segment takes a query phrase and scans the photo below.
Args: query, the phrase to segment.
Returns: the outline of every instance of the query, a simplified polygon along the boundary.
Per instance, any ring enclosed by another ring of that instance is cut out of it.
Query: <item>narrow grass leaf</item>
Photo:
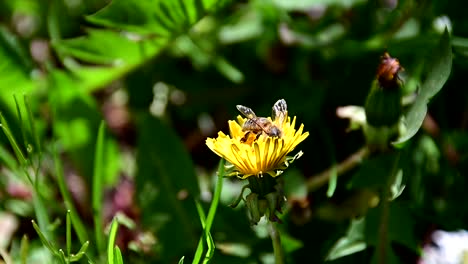
[[[42,148],[40,143],[39,134],[37,130],[36,129],[34,120],[31,108],[28,97],[25,94],[24,97],[24,102],[27,113],[28,121],[31,133],[34,141],[35,147],[37,151],[36,151],[40,156],[42,152]]]
[[[203,233],[199,240],[195,254],[194,259],[192,263],[194,264],[199,263],[200,260],[204,250],[204,242],[203,244],[204,231]],[[199,201],[197,200],[195,201],[197,210],[200,220],[203,230],[205,230],[206,224],[206,217],[202,207]]]
[[[331,172],[328,186],[327,193],[327,197],[332,197],[336,189],[337,183],[337,177],[338,179],[337,170],[337,166],[335,162],[334,162],[331,168]]]
[[[43,245],[47,247],[53,255],[57,256],[61,255],[60,254],[57,249],[56,250],[53,246],[47,239],[44,235],[44,234],[34,220],[32,220],[32,223],[33,227],[37,233]]]
[[[104,238],[102,218],[102,204],[103,192],[104,170],[104,163],[103,165],[104,157],[104,137],[105,125],[102,120],[99,128],[95,152],[95,157],[93,178],[92,195],[92,204],[96,239],[96,243],[98,252],[104,252]]]
[[[24,126],[22,115],[19,102],[18,101],[16,95],[13,95],[14,100],[18,118],[18,121],[22,137],[24,145],[28,150],[28,146],[27,137],[27,132]]]
[[[20,254],[21,264],[27,264],[28,255],[29,247],[29,240],[27,236],[28,235],[23,235],[22,240],[21,238],[20,250]]]
[[[68,260],[68,259],[65,255],[64,251],[61,249],[58,250],[59,254],[59,258],[61,261],[61,263],[67,264],[71,263]]]
[[[112,222],[109,234],[109,238],[107,247],[107,251],[108,263],[110,264],[114,264],[114,249],[115,241],[118,229],[118,222],[117,218],[114,218]]]
[[[193,264],[199,263],[203,249],[202,238],[205,237],[208,246],[208,250],[205,256],[205,259],[203,263],[207,263],[211,258],[214,252],[215,245],[211,237],[210,230],[216,213],[217,207],[219,203],[222,188],[223,184],[223,177],[225,173],[225,160],[221,158],[218,168],[217,177],[217,181],[214,196],[205,222],[204,220],[203,210],[201,210],[201,206],[197,202],[197,209],[198,209],[203,228],[204,228],[204,233],[200,239],[197,248],[197,250],[194,257]]]
[[[206,219],[206,223],[205,232],[209,234],[214,219],[221,195],[221,191],[223,186],[223,179],[225,172],[224,167],[225,169],[225,161],[226,160],[222,159],[221,160],[218,167],[217,177],[218,177],[215,189],[214,197],[212,202]]]
[[[179,260],[178,264],[183,264],[184,262],[185,256],[184,256]]]
[[[203,262],[205,264],[209,263],[212,258],[214,254],[215,246],[211,233],[207,233],[206,237],[206,241],[208,248],[206,255],[205,253],[205,258]]]
[[[71,221],[70,210],[67,210],[66,219],[66,249],[67,257],[69,257],[71,252]]]
[[[0,112],[0,125],[7,138],[10,143],[17,158],[20,164],[23,165],[27,164],[27,160],[21,149],[18,144],[10,129],[6,120]]]
[[[58,152],[56,147],[54,147],[52,155],[54,160],[55,167],[55,171],[60,192],[63,199],[66,207],[70,212],[71,222],[80,242],[81,243],[85,243],[88,239],[88,235],[86,230],[79,216],[75,207],[69,191],[67,187],[65,182],[65,178],[61,161],[58,156]]]
[[[44,236],[48,239],[52,239],[52,235],[50,222],[48,213],[42,197],[39,192],[39,188],[35,185],[34,184],[33,200],[33,204],[34,210],[39,226],[41,229]],[[27,172],[28,178],[31,178]]]
[[[123,263],[123,258],[120,250],[118,246],[115,246],[114,249],[114,263],[117,264],[123,264],[124,262]]]
[[[70,261],[73,262],[79,261],[85,254],[87,249],[89,245],[89,241],[85,241],[87,242],[83,243],[79,251],[75,254],[70,256]]]

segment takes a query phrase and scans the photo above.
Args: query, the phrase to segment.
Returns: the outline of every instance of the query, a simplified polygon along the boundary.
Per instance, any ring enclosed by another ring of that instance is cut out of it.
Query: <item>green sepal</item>
[[[367,97],[365,105],[365,110],[367,122],[370,125],[374,127],[390,127],[396,125],[399,121],[402,114],[402,106],[401,102],[402,94],[400,87],[396,89],[384,89],[379,85],[377,80],[375,80],[372,85],[372,87]]]

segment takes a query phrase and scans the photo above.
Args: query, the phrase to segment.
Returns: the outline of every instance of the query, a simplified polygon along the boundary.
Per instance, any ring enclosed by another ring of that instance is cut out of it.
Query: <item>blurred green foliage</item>
[[[204,235],[196,200],[207,213],[214,191],[218,159],[205,145],[205,137],[215,137],[218,131],[228,132],[227,121],[238,115],[235,106],[241,104],[251,107],[261,116],[270,115],[272,103],[282,97],[287,101],[290,115],[295,116],[311,135],[299,147],[306,154],[282,175],[288,200],[280,226],[288,263],[322,263],[327,259],[332,263],[380,263],[383,251],[389,263],[417,263],[421,248],[434,229],[468,229],[468,209],[465,205],[468,167],[468,92],[464,75],[468,67],[468,26],[462,1],[365,0],[253,0],[249,1],[207,0],[5,0],[0,3],[0,105],[2,130],[0,135],[0,222],[13,219],[11,228],[0,225],[0,254],[6,263],[53,263],[65,263],[72,252],[86,252],[77,259],[78,263],[187,263],[193,259],[199,238]],[[398,140],[400,152],[381,156],[365,155],[350,168],[339,167],[367,143],[361,130],[348,131],[349,122],[336,116],[338,106],[363,105],[373,82],[380,57],[385,51],[400,61],[404,83],[403,92],[412,104],[404,106],[408,133]],[[210,234],[216,247],[212,263],[273,263],[272,248],[264,223],[250,227],[244,208],[228,208],[244,184],[239,179],[225,179],[220,201]],[[329,168],[332,175],[329,189],[322,185],[311,188],[311,182]],[[386,187],[391,186],[391,194],[386,196]],[[39,225],[33,227],[31,218]]]

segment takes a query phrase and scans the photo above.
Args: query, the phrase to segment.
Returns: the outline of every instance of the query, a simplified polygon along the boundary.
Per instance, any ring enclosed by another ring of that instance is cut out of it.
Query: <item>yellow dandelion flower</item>
[[[287,155],[294,150],[296,146],[306,138],[310,134],[307,132],[303,132],[303,124],[301,124],[298,130],[295,129],[296,117],[291,120],[288,116],[283,122],[283,124],[278,124],[277,120],[272,120],[268,116],[268,120],[281,128],[282,132],[280,137],[274,137],[270,136],[265,133],[256,134],[253,140],[245,140],[245,135],[247,132],[242,129],[244,123],[250,119],[238,116],[237,121],[229,120],[230,135],[227,135],[222,132],[218,132],[218,138],[209,138],[205,141],[208,147],[219,156],[227,160],[231,164],[226,168],[229,170],[227,176],[236,176],[240,178],[245,179],[251,176],[261,176],[266,173],[274,177],[279,175],[296,159],[302,156],[302,150],[292,157]]]

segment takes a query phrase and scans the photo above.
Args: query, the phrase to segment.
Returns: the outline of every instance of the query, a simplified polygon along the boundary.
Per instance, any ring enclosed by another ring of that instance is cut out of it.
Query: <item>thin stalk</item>
[[[386,264],[388,255],[387,249],[388,241],[388,221],[390,213],[390,197],[391,193],[390,188],[392,184],[395,180],[397,174],[400,157],[400,151],[396,155],[393,166],[384,189],[382,197],[382,208],[380,221],[378,234],[379,234],[378,240],[377,253],[377,259],[379,264]]]
[[[314,175],[310,177],[307,183],[307,188],[309,192],[315,191],[323,186],[329,182],[331,176],[335,176],[337,177],[342,175],[351,170],[361,163],[363,160],[369,156],[370,152],[366,145],[356,152],[338,164],[334,164],[328,169],[318,174]]]
[[[281,244],[280,234],[276,223],[274,222],[269,221],[269,230],[270,236],[272,240],[273,247],[275,260],[275,264],[281,264],[285,263],[284,260],[284,253]]]
[[[209,237],[212,223],[214,219],[219,202],[221,194],[223,183],[223,178],[225,171],[224,169],[225,161],[224,159],[221,159],[218,169],[217,176],[217,182],[212,202],[207,216],[205,220],[205,225],[203,226],[204,230],[204,234],[200,238],[194,258],[192,264],[199,264],[203,250],[203,238]],[[211,258],[215,247],[211,247],[206,254],[205,258],[204,263],[207,263]]]

